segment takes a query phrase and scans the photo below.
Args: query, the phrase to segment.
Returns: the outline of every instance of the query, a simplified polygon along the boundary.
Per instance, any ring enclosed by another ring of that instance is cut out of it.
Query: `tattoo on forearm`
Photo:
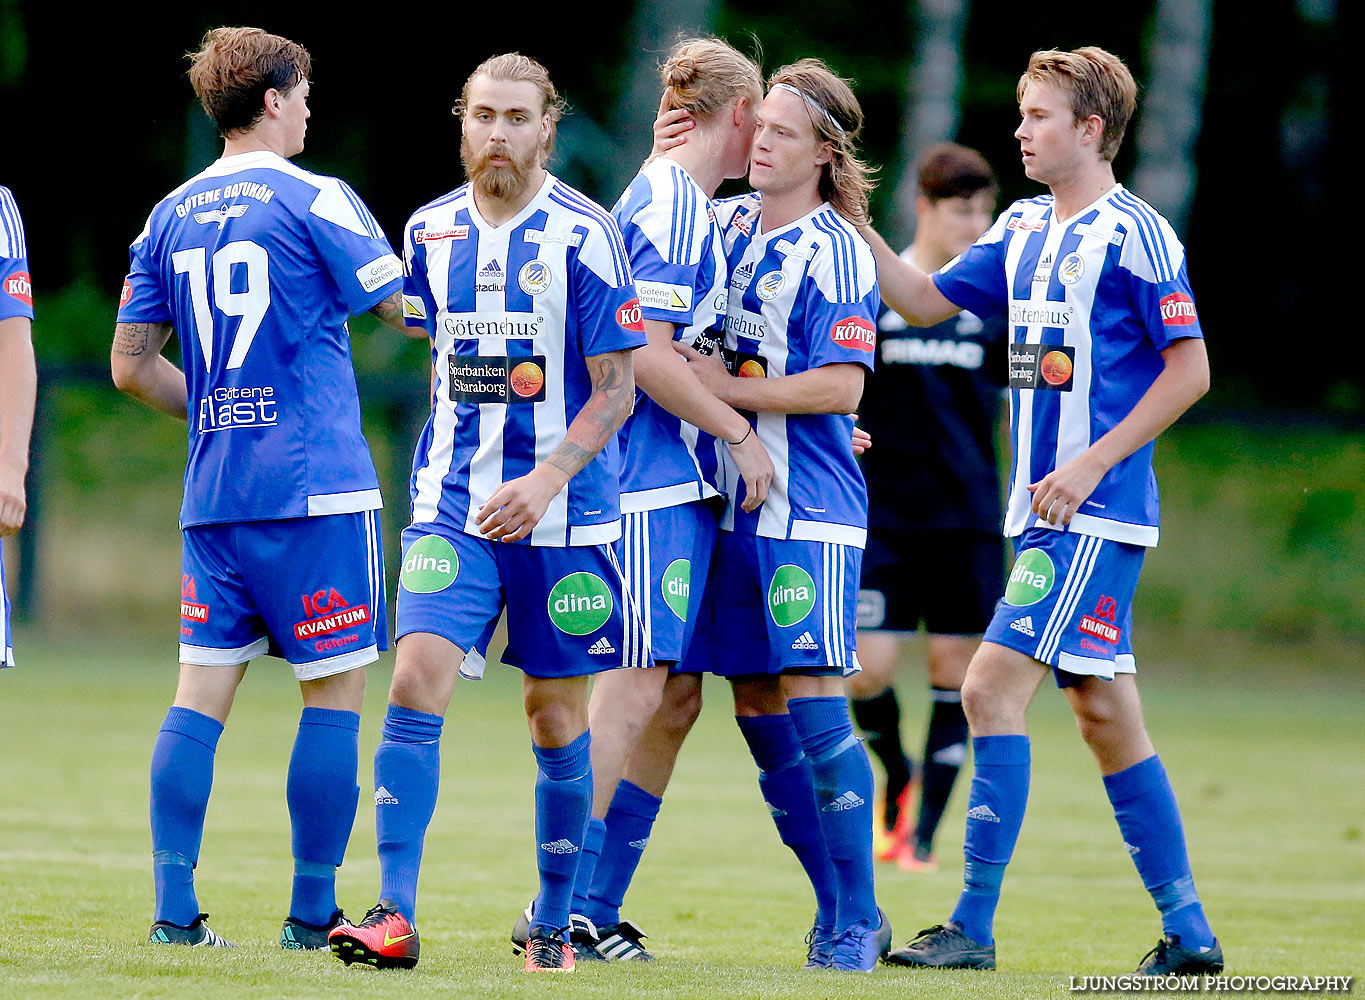
[[[610,440],[629,414],[635,400],[632,352],[621,351],[598,356],[592,360],[590,374],[594,391],[585,406],[573,419],[562,442],[546,461],[571,477],[583,468]]]
[[[370,312],[387,325],[401,331],[404,330],[402,292],[395,292],[372,307]]]
[[[139,356],[145,353],[149,349],[152,324],[148,323],[118,323],[115,328],[115,333],[112,348],[113,352],[130,356]]]

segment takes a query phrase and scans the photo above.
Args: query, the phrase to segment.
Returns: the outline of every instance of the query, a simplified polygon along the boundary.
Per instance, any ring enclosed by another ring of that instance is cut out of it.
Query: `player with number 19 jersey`
[[[309,172],[264,149],[223,157],[159,202],[131,249],[131,268],[121,294],[118,323],[171,323],[180,337],[187,391],[188,453],[181,523],[185,533],[181,588],[181,662],[210,664],[240,663],[268,650],[285,656],[301,680],[331,675],[373,660],[387,644],[377,509],[382,506],[375,470],[363,434],[346,320],[401,290],[402,266],[368,209],[343,181]]]
[[[382,506],[377,479],[362,431],[347,326],[348,316],[364,312],[401,288],[402,266],[371,214],[344,181],[307,172],[272,152],[260,151],[222,158],[159,202],[131,249],[132,267],[122,290],[119,323],[171,322],[179,334],[188,389],[189,448],[181,526],[365,511]]]

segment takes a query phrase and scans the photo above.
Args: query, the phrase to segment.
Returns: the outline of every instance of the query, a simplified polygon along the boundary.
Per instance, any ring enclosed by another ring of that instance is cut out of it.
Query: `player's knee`
[[[656,719],[660,728],[678,738],[686,736],[700,715],[702,704],[702,692],[700,683],[681,683],[667,685]]]
[[[1073,704],[1073,710],[1079,732],[1087,744],[1093,746],[1104,746],[1117,742],[1129,728],[1127,719],[1120,706],[1106,699],[1077,699]]]
[[[539,746],[565,746],[583,733],[587,728],[586,714],[582,707],[559,701],[542,701],[536,704],[527,706],[527,719],[533,742]]]

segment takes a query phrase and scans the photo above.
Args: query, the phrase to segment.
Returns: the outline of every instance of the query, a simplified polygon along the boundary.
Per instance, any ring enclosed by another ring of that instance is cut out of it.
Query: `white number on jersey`
[[[212,257],[212,271],[214,290],[213,303],[221,314],[241,318],[231,346],[226,367],[229,371],[241,367],[270,304],[269,263],[267,250],[252,241],[234,241],[223,246]],[[208,297],[208,273],[205,263],[206,252],[203,247],[178,251],[171,256],[176,274],[187,274],[197,335],[202,350],[206,371],[212,371],[214,322]],[[232,292],[232,267],[236,264],[246,265],[245,291]]]

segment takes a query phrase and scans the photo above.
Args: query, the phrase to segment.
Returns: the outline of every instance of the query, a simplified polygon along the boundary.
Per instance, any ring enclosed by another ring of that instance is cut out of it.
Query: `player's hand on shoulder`
[[[514,542],[527,537],[543,517],[551,501],[563,488],[568,479],[552,466],[540,465],[526,475],[502,484],[487,501],[478,508],[476,523],[483,536],[493,541]]]
[[[728,403],[727,390],[730,385],[732,378],[718,352],[706,356],[691,346],[675,340],[671,346],[692,365],[692,371],[705,388],[720,400]]]
[[[1080,506],[1092,494],[1107,471],[1106,467],[1088,451],[1045,476],[1042,480],[1027,487],[1033,494],[1031,509],[1041,518],[1051,524],[1069,525]]]
[[[750,430],[739,444],[729,445],[730,453],[744,481],[745,495],[741,506],[744,511],[751,512],[763,503],[766,498],[775,474],[775,468],[769,455],[756,433]]]
[[[695,122],[690,113],[683,109],[668,109],[665,97],[661,97],[659,111],[653,126],[653,145],[649,159],[652,160],[663,153],[686,143],[687,139],[685,133],[694,127]]]

